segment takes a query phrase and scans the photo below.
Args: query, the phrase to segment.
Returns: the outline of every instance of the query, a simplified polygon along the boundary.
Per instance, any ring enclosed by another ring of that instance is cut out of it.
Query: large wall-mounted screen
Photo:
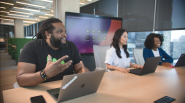
[[[93,53],[93,45],[110,45],[112,41],[113,36],[116,30],[122,27],[122,18],[110,17],[100,16],[96,15],[84,14],[76,13],[66,12],[65,17],[65,26],[67,30],[67,40],[72,42],[75,43],[80,53]]]

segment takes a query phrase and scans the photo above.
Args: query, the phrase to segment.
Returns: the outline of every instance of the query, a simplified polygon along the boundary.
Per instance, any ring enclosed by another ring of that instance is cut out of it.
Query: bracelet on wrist
[[[46,74],[44,70],[41,70],[40,73],[41,77],[45,80],[48,80],[49,78]]]

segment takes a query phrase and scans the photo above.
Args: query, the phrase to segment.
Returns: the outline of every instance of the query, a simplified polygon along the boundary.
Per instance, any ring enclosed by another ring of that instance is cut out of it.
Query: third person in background
[[[162,48],[159,47],[163,45],[162,44],[164,40],[162,35],[153,33],[150,33],[147,37],[144,43],[144,44],[146,48],[143,49],[143,55],[145,62],[147,58],[152,57],[156,57],[161,56],[161,62],[159,62],[159,66],[160,65],[168,67],[172,67],[171,63],[173,63],[173,58],[166,53]]]

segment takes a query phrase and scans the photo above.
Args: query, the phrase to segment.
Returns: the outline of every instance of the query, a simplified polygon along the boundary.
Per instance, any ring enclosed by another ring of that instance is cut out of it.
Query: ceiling
[[[1,24],[10,25],[14,25],[14,19],[22,19],[23,21],[24,26],[28,26],[37,22],[42,21],[48,18],[53,17],[53,0],[0,0],[0,20]],[[80,7],[90,4],[94,2],[98,1],[100,0],[78,0],[80,1],[79,3]]]

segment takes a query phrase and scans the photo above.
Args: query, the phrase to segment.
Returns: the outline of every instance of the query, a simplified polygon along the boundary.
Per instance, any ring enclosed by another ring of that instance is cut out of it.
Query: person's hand
[[[134,64],[133,65],[134,68],[139,68],[143,69],[143,66],[142,65]]]
[[[171,64],[167,62],[163,62],[162,65],[163,66],[167,67],[171,67]]]
[[[55,62],[53,62],[51,61],[51,57],[52,56],[48,55],[48,61],[44,70],[46,74],[48,77],[52,77],[64,71],[65,70],[71,65],[72,61],[73,60],[70,60],[64,64],[61,64],[61,62],[65,60],[65,59],[69,57],[67,55],[62,57]]]
[[[119,71],[123,73],[129,73],[130,71],[129,70],[124,68],[118,67],[118,71]]]

